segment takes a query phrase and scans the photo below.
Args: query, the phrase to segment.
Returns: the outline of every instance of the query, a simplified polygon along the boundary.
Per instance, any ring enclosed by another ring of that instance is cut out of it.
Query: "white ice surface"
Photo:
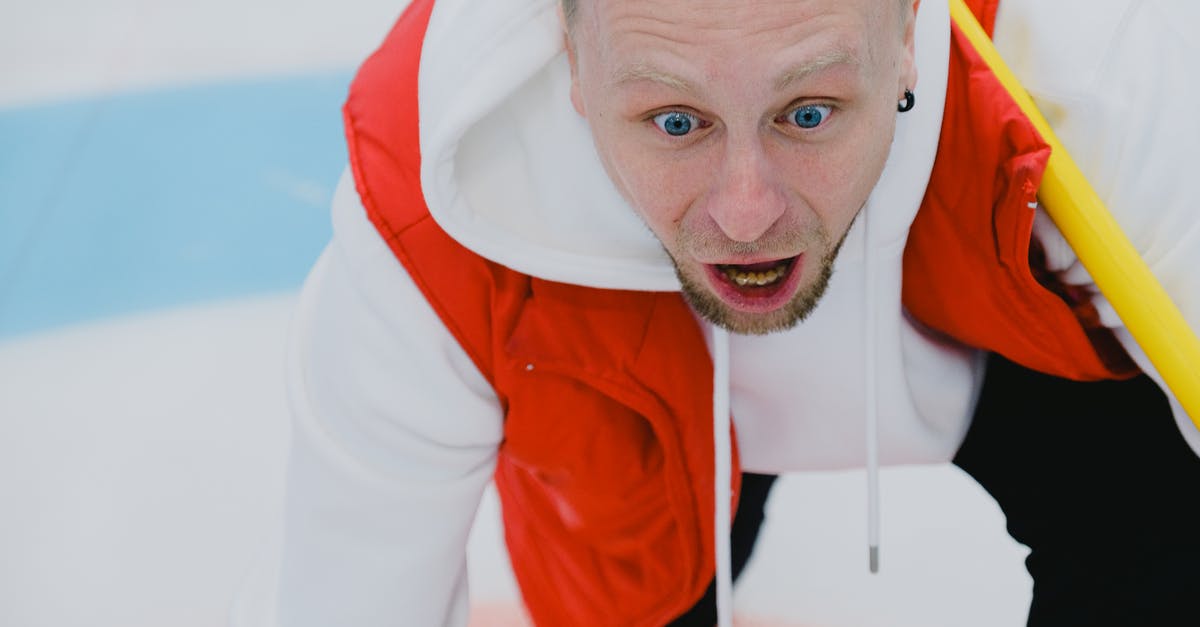
[[[211,80],[353,68],[376,47],[405,6],[407,0],[355,0],[349,4],[322,0],[205,0],[199,3],[182,0],[13,0],[0,3],[0,107],[37,103],[49,100]]]

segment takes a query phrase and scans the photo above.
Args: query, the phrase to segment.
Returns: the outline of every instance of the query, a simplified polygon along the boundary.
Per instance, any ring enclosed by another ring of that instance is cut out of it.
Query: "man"
[[[727,582],[746,560],[774,474],[791,471],[956,460],[999,499],[1015,538],[1031,546],[1032,624],[1159,624],[1192,608],[1200,543],[1187,531],[1200,521],[1195,429],[1150,376],[1152,370],[1035,202],[1048,150],[949,21],[945,3],[890,0],[582,0],[557,6],[544,0],[417,0],[359,74],[345,109],[352,170],[334,200],[335,239],[313,272],[296,314],[289,376],[295,417],[284,546],[272,621],[280,625],[461,625],[466,619],[464,544],[481,491],[493,477],[501,498],[513,567],[532,618],[543,625],[710,625],[728,612]],[[1200,323],[1200,292],[1191,269],[1200,248],[1195,206],[1183,192],[1179,161],[1194,164],[1196,86],[1170,84],[1178,59],[1200,59],[1200,49],[1178,29],[1197,9],[1182,2],[1049,3],[1007,0],[972,3],[1111,207],[1195,327]],[[734,561],[723,547],[733,510]]]

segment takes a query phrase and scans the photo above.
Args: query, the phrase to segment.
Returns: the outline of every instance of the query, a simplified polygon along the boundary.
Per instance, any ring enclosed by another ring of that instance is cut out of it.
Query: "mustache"
[[[720,232],[694,233],[681,233],[677,242],[680,250],[684,250],[699,258],[726,257],[742,257],[789,258],[812,248],[817,248],[828,239],[823,231],[815,231],[796,228],[790,228],[774,232],[769,232],[758,239],[747,242],[730,239]]]
[[[822,259],[829,264],[837,257],[851,230],[861,214],[861,209],[855,213],[845,231],[834,242],[823,225],[807,229],[797,225],[778,225],[756,240],[749,242],[744,242],[730,239],[717,229],[700,233],[692,231],[681,231],[676,242],[679,250],[686,251],[696,258],[752,256],[779,259],[789,258],[808,251],[827,249]]]

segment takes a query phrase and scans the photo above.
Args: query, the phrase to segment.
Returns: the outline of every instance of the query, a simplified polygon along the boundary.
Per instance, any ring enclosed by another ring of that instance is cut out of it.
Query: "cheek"
[[[648,160],[643,166],[631,174],[632,182],[631,189],[634,205],[647,221],[656,227],[666,228],[676,226],[682,221],[697,192],[694,181],[690,181],[676,163],[670,163],[660,160]]]
[[[818,147],[805,155],[804,159],[797,161],[792,180],[801,182],[797,186],[801,194],[829,229],[831,233],[841,234],[847,230],[877,184],[891,144],[891,129],[885,126],[871,125],[847,140],[830,146]]]
[[[677,229],[693,200],[700,191],[699,185],[705,178],[693,161],[674,154],[665,154],[643,142],[615,135],[596,140],[604,167],[624,198],[659,237],[665,239]]]

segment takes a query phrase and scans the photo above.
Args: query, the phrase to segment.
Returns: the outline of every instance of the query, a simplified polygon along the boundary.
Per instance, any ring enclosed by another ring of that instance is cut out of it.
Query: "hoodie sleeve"
[[[1194,172],[1200,169],[1200,152],[1195,151],[1195,138],[1200,137],[1200,117],[1193,111],[1200,98],[1200,84],[1180,77],[1192,76],[1192,62],[1200,57],[1200,41],[1184,29],[1200,20],[1200,4],[1187,0],[1126,0],[1104,4],[1078,0],[1049,3],[1035,0],[1003,0],[997,15],[996,44],[1118,223],[1195,332],[1200,332],[1200,244],[1200,203],[1196,202]],[[1048,264],[1068,284],[1091,287],[1101,321],[1112,329],[1139,365],[1162,386],[1162,380],[1050,219],[1040,210],[1033,229],[1046,251]],[[1175,417],[1186,440],[1200,454],[1200,434],[1172,396]]]
[[[468,612],[465,547],[481,495],[491,477],[502,432],[501,412],[493,391],[437,317],[366,218],[354,187],[345,176],[334,200],[335,237],[309,276],[292,323],[287,373],[293,436],[287,472],[283,537],[275,585],[275,617],[258,624],[294,627],[341,625],[466,625]]]

